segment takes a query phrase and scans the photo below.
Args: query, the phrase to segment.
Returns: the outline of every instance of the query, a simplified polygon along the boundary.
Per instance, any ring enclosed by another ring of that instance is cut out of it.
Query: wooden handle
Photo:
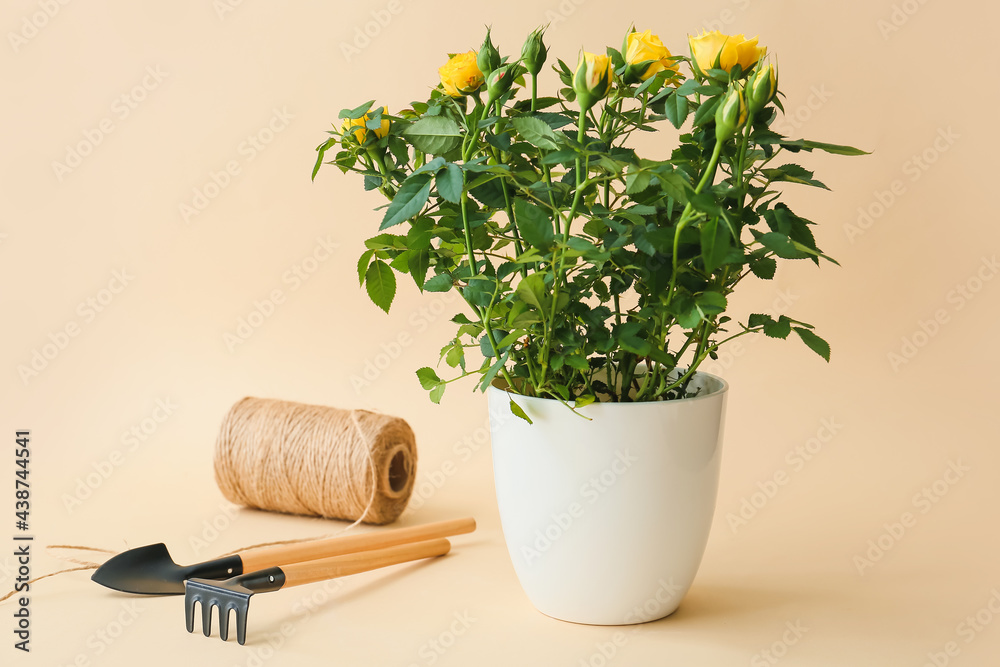
[[[372,570],[406,562],[443,555],[449,552],[451,544],[444,538],[401,545],[290,564],[281,566],[286,578],[283,588],[321,581]]]
[[[472,517],[438,522],[417,526],[345,536],[295,544],[267,547],[240,554],[244,572],[251,572],[271,567],[383,548],[392,546],[469,533],[475,531],[476,523]]]

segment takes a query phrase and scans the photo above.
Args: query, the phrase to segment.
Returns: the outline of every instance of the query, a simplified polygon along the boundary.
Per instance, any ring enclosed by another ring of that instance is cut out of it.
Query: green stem
[[[537,109],[537,83],[538,75],[533,73],[532,78],[531,99],[530,112],[535,113]]]

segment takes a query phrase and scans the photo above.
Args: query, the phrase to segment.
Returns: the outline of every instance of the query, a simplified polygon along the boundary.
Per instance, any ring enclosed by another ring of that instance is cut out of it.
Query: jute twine
[[[270,399],[247,397],[236,403],[223,421],[215,450],[215,477],[221,492],[231,502],[249,507],[288,513],[382,524],[394,521],[404,509],[413,489],[417,458],[415,439],[412,429],[402,418],[361,410],[348,410]]]
[[[403,419],[362,410],[348,410],[276,400],[247,397],[233,405],[223,422],[215,449],[215,477],[220,490],[231,502],[265,510],[349,520],[355,522],[334,534],[344,533],[361,522],[381,525],[396,520],[406,506],[414,485],[417,457],[414,433]],[[51,545],[45,548],[56,558],[78,566],[31,578],[28,584],[65,573],[97,569],[101,564],[60,554],[55,550],[79,550],[115,556],[114,550],[75,545]],[[331,537],[324,536],[268,542],[242,547],[225,555],[273,545],[306,542]],[[0,599],[0,603],[16,595],[13,589]]]

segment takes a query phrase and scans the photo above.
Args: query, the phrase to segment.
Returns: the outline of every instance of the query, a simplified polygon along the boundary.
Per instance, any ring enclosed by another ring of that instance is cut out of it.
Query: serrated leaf
[[[452,119],[441,116],[425,116],[408,127],[403,133],[417,149],[425,153],[435,155],[443,155],[457,147],[461,141],[462,136],[458,124]]]
[[[806,345],[829,363],[831,355],[831,350],[829,344],[823,339],[808,329],[801,327],[794,327],[795,331]]]
[[[833,154],[851,156],[867,155],[871,153],[866,151],[849,146],[826,143],[806,140],[787,140],[779,142],[781,146],[793,148],[798,148],[810,151],[816,149]]]
[[[689,114],[689,104],[687,98],[681,95],[679,89],[665,99],[665,114],[670,122],[675,128],[680,129]]]
[[[554,239],[554,231],[551,220],[546,212],[521,197],[515,199],[514,210],[517,228],[523,240],[530,246],[546,249]]]
[[[758,277],[762,279],[769,280],[773,279],[777,268],[777,263],[772,257],[759,257],[751,260],[749,264],[752,272]]]
[[[409,177],[402,185],[387,209],[379,229],[384,230],[401,223],[418,214],[428,200],[431,187],[431,177],[428,173]]]
[[[423,288],[425,291],[434,292],[447,292],[453,287],[454,283],[453,279],[448,273],[444,273],[433,276],[425,282]]]
[[[444,171],[439,172],[436,177],[436,187],[438,192],[444,199],[453,203],[460,203],[464,184],[462,171],[460,167],[450,162]]]
[[[711,218],[702,223],[701,232],[702,258],[707,272],[712,273],[723,264],[724,260],[730,249],[730,234],[728,228],[725,224],[720,224],[718,218]]]
[[[550,299],[545,286],[543,274],[537,273],[531,273],[519,282],[515,291],[522,301],[539,311],[545,319],[547,316],[547,309]]]
[[[381,260],[376,260],[368,267],[365,277],[365,286],[368,294],[373,303],[388,313],[396,291],[396,279],[393,271],[388,264]]]
[[[626,178],[626,194],[636,194],[640,193],[649,187],[653,176],[648,172],[637,169],[633,171],[631,169]]]
[[[791,322],[786,316],[782,315],[776,322],[772,319],[763,323],[763,331],[765,335],[772,338],[785,339],[791,333]]]
[[[520,116],[513,119],[512,123],[518,134],[522,137],[529,143],[539,148],[547,150],[553,150],[558,148],[558,138],[550,126],[540,119],[529,116]]]
[[[353,109],[344,109],[339,112],[338,117],[341,119],[358,119],[363,117],[369,110],[374,103],[374,99]]]
[[[442,383],[432,388],[429,393],[430,400],[435,404],[439,404],[441,400],[446,389],[447,385]]]
[[[772,251],[779,257],[786,259],[799,259],[808,258],[810,255],[802,250],[787,236],[778,232],[769,232],[760,236],[758,240],[768,249]]]
[[[443,382],[434,369],[427,367],[422,367],[415,372],[423,389],[430,390],[436,386],[442,384]]]
[[[410,250],[407,258],[407,269],[421,293],[424,287],[427,272],[429,268],[430,256],[430,251],[426,249],[422,250]]]
[[[369,249],[362,254],[359,259],[357,264],[357,268],[359,280],[359,286],[364,284],[367,268],[371,259],[374,255],[374,250]]]

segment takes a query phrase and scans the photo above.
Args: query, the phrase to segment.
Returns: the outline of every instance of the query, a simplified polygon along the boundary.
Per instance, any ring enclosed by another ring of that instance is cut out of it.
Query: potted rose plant
[[[520,581],[537,609],[570,621],[613,624],[651,620],[674,611],[694,578],[707,539],[716,497],[726,383],[697,369],[723,345],[744,335],[795,336],[827,361],[831,348],[806,322],[758,313],[738,322],[725,315],[730,294],[745,278],[773,279],[779,260],[833,261],[816,244],[811,223],[779,200],[784,184],[827,187],[786,156],[815,150],[844,155],[863,154],[855,148],[784,137],[771,127],[781,108],[776,67],[756,40],[712,32],[689,38],[690,57],[673,55],[651,31],[629,31],[620,50],[582,54],[575,69],[558,59],[552,68],[561,86],[550,96],[539,96],[539,84],[548,55],[541,28],[529,35],[516,59],[499,53],[488,32],[479,50],[450,56],[430,97],[394,114],[372,101],[341,112],[342,122],[319,147],[313,178],[324,162],[362,174],[366,190],[378,190],[389,202],[358,263],[359,279],[376,305],[388,312],[397,290],[396,273],[409,275],[419,291],[457,291],[469,308],[453,317],[457,334],[442,347],[439,364],[452,370],[449,378],[428,365],[416,373],[436,404],[450,382],[471,376],[490,400],[496,486],[505,536]],[[680,132],[667,159],[645,159],[630,145],[639,133],[652,133],[667,122]]]

